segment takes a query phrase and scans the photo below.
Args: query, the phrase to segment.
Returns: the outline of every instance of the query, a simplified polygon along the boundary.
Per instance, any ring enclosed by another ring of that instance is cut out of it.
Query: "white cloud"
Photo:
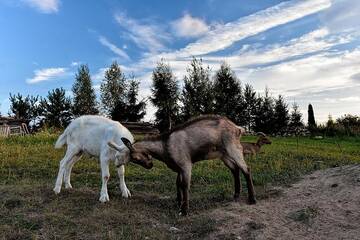
[[[73,61],[71,64],[72,67],[75,67],[81,64],[81,62],[77,61]]]
[[[358,102],[360,101],[360,97],[358,96],[352,96],[348,97],[340,98],[339,101],[346,102]]]
[[[60,0],[22,0],[23,2],[32,7],[37,9],[38,10],[43,13],[53,13],[58,12],[60,4]]]
[[[148,24],[143,24],[136,20],[128,17],[124,14],[116,14],[115,19],[121,27],[122,27],[128,31],[125,35],[133,41],[134,41],[137,46],[143,49],[147,49],[151,52],[157,52],[166,49],[164,42],[170,41],[170,36],[162,29],[160,25]]]
[[[229,56],[215,56],[203,57],[203,61],[214,62],[220,62],[225,60],[227,62],[235,69],[239,68],[248,67],[254,65],[267,64],[291,59],[292,58],[300,58],[304,56],[322,51],[326,51],[335,46],[351,42],[354,38],[352,32],[339,35],[330,35],[329,31],[325,28],[321,28],[306,34],[298,38],[292,39],[284,43],[271,45],[267,46],[255,47],[248,45],[240,50],[239,52]]]
[[[127,60],[131,59],[128,56],[125,51],[119,48],[115,45],[107,40],[105,37],[101,36],[99,38],[99,42],[104,46],[105,46],[111,50],[114,53],[120,57],[125,58]]]
[[[34,72],[35,76],[31,78],[26,80],[27,83],[32,84],[40,82],[49,80],[63,76],[66,74],[67,68],[46,68],[44,69],[35,70]]]
[[[209,31],[209,27],[204,20],[197,18],[193,17],[189,14],[185,14],[184,16],[179,19],[178,19],[171,23],[173,30],[177,36],[182,37],[198,37],[203,35]]]
[[[225,49],[238,41],[250,36],[252,36],[265,31],[274,27],[276,27],[318,12],[328,8],[332,5],[330,0],[294,0],[292,1],[285,2],[245,17],[241,18],[236,21],[222,25],[218,25],[215,29],[208,32],[204,37],[180,50],[175,53],[179,57],[186,57],[194,55],[201,55]]]

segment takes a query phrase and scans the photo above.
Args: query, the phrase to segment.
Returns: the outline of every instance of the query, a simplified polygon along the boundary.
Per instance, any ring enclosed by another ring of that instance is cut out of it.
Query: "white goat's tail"
[[[55,144],[55,148],[58,149],[62,147],[66,144],[66,139],[67,135],[65,130],[64,133],[60,135]]]

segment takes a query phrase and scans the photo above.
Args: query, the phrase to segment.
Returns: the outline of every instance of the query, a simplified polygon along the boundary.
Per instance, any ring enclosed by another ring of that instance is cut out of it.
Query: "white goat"
[[[53,190],[57,194],[60,192],[63,179],[65,183],[65,188],[72,188],[70,181],[71,170],[74,164],[79,160],[83,153],[93,156],[99,157],[101,166],[102,182],[100,197],[99,201],[104,202],[110,201],[107,188],[107,183],[110,177],[109,168],[109,161],[114,159],[120,181],[120,189],[123,197],[127,198],[131,196],[130,192],[127,188],[124,178],[125,168],[120,163],[128,162],[127,158],[129,158],[129,150],[126,148],[121,140],[122,137],[127,138],[132,142],[135,140],[129,130],[120,124],[120,123],[101,116],[81,116],[71,122],[62,135],[60,135],[55,145],[55,148],[60,148],[67,143],[67,150],[65,156],[60,162],[59,170],[55,186]],[[120,151],[116,151],[107,144],[110,142],[120,146]]]

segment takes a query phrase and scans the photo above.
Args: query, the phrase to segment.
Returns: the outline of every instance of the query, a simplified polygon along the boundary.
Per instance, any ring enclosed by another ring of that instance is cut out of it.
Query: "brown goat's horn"
[[[265,137],[267,136],[262,132],[258,132],[257,135],[259,135]]]

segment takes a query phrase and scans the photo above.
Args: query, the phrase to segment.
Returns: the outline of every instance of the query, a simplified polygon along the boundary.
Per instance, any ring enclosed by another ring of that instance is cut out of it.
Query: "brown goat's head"
[[[130,161],[143,167],[147,169],[151,169],[153,167],[152,158],[150,154],[146,151],[141,149],[137,149],[133,147],[133,146],[129,140],[125,138],[121,138],[121,139],[125,145],[130,151]]]
[[[258,132],[257,135],[259,136],[258,143],[259,144],[261,145],[270,144],[272,143],[270,139],[263,133],[262,132]]]

